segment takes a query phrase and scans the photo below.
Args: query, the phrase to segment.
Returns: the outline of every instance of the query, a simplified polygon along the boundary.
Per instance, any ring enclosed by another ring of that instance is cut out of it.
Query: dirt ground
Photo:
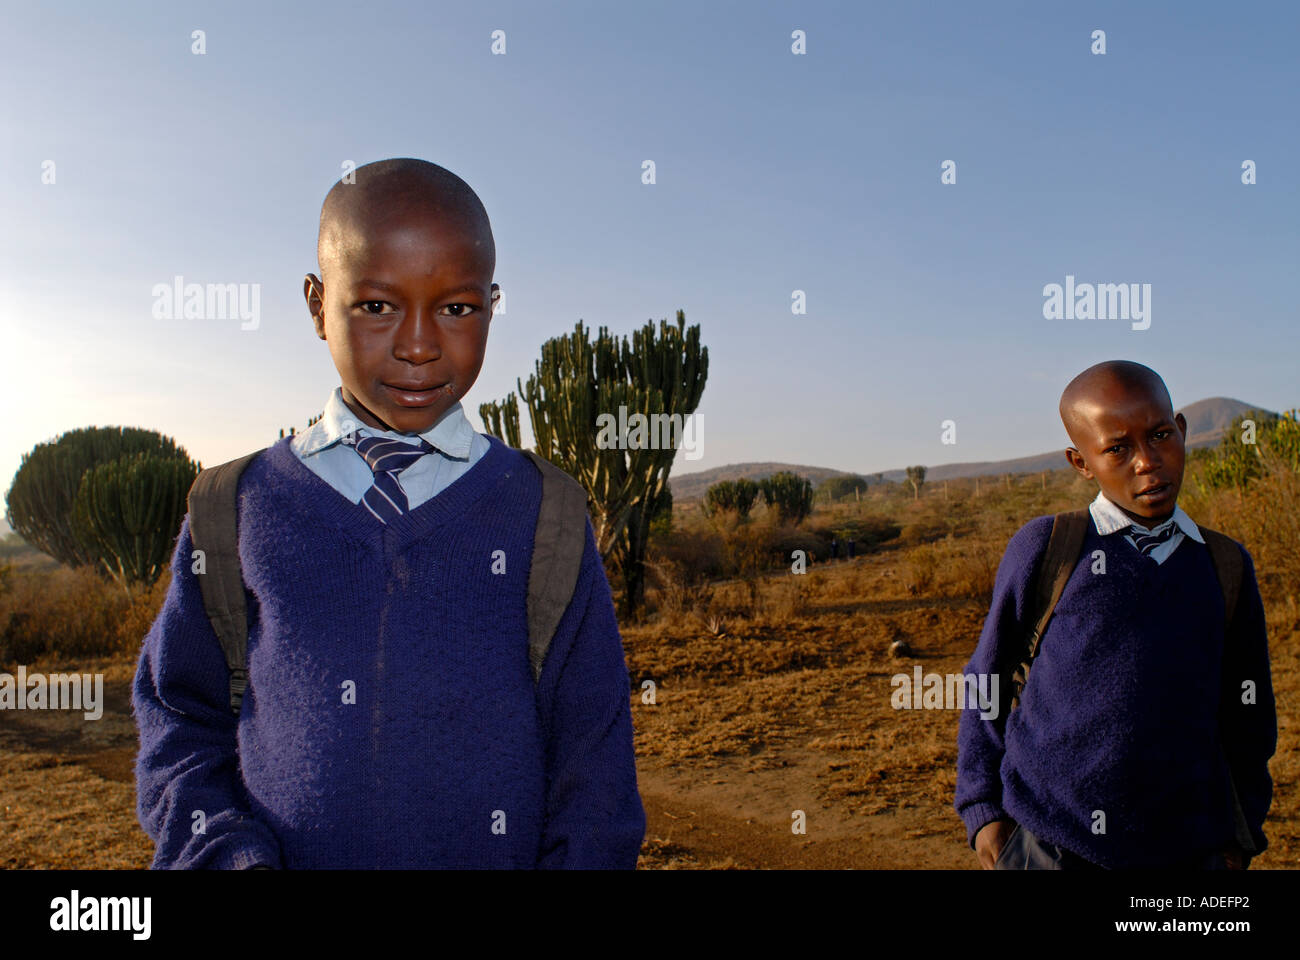
[[[154,847],[136,819],[133,765],[137,745],[134,721],[130,713],[129,694],[135,662],[89,660],[71,664],[28,665],[29,672],[104,673],[104,713],[97,721],[86,721],[80,711],[0,711],[0,869],[121,869],[148,868]]]
[[[717,592],[724,614],[685,615],[622,631],[635,689],[633,704],[640,787],[649,822],[639,866],[648,869],[804,868],[909,869],[977,867],[954,809],[957,711],[892,709],[890,677],[920,664],[925,673],[956,673],[965,665],[987,610],[975,600],[926,597],[909,590],[891,554],[879,554],[819,570],[816,579],[795,587],[778,575],[764,584],[758,605],[727,617],[725,588]],[[28,665],[29,672],[79,671],[105,674],[105,715],[93,723],[70,711],[0,711],[0,868],[147,868],[153,846],[136,821],[132,764],[136,746],[129,696],[133,659]],[[1270,638],[1279,717],[1279,749],[1273,761],[1274,801],[1266,829],[1272,846],[1252,868],[1300,867],[1296,758],[1300,646],[1294,611],[1270,611]],[[901,639],[913,648],[903,659],[890,656],[890,645]],[[641,684],[654,681],[654,703],[644,703]],[[804,833],[793,830],[801,811]]]

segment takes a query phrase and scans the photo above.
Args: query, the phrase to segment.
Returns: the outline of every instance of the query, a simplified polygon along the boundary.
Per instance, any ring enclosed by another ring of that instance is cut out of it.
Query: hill
[[[815,487],[832,476],[847,475],[852,472],[814,466],[765,462],[726,465],[669,478],[674,501],[685,502],[702,498],[709,486],[724,479],[736,480],[744,477],[757,481],[775,472],[787,470],[813,480]],[[1216,445],[1236,415],[1261,407],[1230,398],[1216,397],[1197,401],[1180,409],[1188,425],[1187,445],[1189,449]],[[1010,473],[1033,473],[1066,467],[1062,447],[1056,450],[1000,461],[962,462],[927,466],[926,480],[939,480]],[[907,477],[904,468],[881,471],[884,481],[903,481]]]

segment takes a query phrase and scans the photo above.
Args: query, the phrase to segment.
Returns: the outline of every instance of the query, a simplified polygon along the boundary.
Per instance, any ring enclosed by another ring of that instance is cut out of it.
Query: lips
[[[384,384],[399,405],[409,407],[422,407],[432,405],[449,384],[445,383],[439,383],[414,385]]]
[[[412,393],[420,393],[434,390],[446,385],[446,383],[431,382],[429,383],[416,384],[396,383],[386,383],[383,385],[399,390]]]
[[[1162,483],[1151,486],[1139,492],[1136,496],[1145,496],[1158,495],[1166,491],[1170,488],[1170,484],[1166,483]]]

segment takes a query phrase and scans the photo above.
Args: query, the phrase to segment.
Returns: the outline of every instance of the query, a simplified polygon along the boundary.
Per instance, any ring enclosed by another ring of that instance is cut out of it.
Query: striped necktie
[[[1141,533],[1134,527],[1130,535],[1133,542],[1144,556],[1148,556],[1161,544],[1167,542],[1177,529],[1172,519],[1149,533]]]
[[[386,523],[410,510],[408,500],[397,479],[397,475],[425,455],[435,452],[435,448],[421,437],[419,447],[392,438],[367,436],[357,440],[355,448],[375,475],[375,482],[363,495],[362,502],[381,522]]]

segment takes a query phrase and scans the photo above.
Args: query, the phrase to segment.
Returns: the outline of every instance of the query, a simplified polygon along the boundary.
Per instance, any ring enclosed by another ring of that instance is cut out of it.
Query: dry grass
[[[0,569],[0,668],[49,657],[70,658],[99,655],[134,654],[160,609],[170,578],[168,571],[150,588],[135,588],[129,593],[103,579],[90,568],[47,568],[33,567]]]
[[[135,785],[108,779],[61,753],[17,751],[8,743],[0,759],[0,793],[4,797],[0,817],[0,869],[146,869],[153,858],[153,844],[140,828],[134,813]]]

